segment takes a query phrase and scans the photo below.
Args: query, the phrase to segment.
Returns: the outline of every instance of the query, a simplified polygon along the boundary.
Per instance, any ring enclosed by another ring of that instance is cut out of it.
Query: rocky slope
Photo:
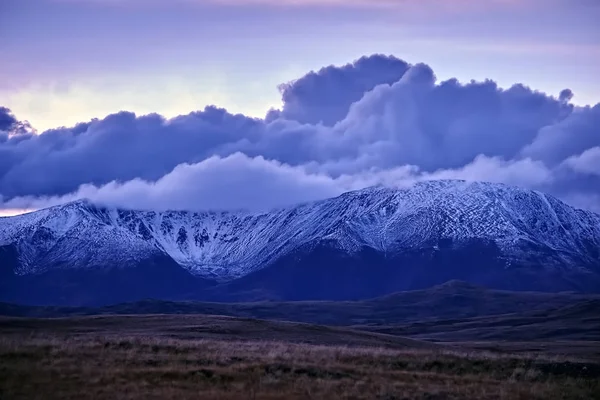
[[[406,289],[444,282],[449,279],[463,279],[498,287],[523,289],[600,291],[600,215],[573,208],[553,197],[541,193],[498,184],[451,181],[429,181],[404,189],[375,187],[347,193],[335,198],[264,213],[226,212],[162,212],[119,210],[79,201],[18,216],[0,219],[0,259],[5,273],[18,278],[39,276],[60,271],[94,272],[138,267],[149,262],[179,267],[190,276],[219,283],[210,295],[224,298],[235,292],[262,291],[275,297],[310,298],[349,298],[382,294],[389,290]],[[288,285],[293,294],[281,288]],[[348,288],[339,292],[340,285]]]

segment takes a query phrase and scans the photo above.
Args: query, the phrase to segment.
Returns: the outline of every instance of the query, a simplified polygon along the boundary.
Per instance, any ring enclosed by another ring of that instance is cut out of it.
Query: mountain
[[[321,299],[341,300],[373,297],[395,291],[428,287],[454,278],[501,289],[554,291],[569,290],[600,292],[600,215],[574,208],[549,195],[499,184],[452,181],[428,181],[403,189],[375,187],[347,193],[335,198],[261,213],[239,212],[164,212],[121,210],[79,201],[22,215],[0,219],[0,273],[3,278],[1,299],[26,303],[85,304],[135,300],[143,297],[179,298],[186,297],[219,300],[280,299],[288,300]]]

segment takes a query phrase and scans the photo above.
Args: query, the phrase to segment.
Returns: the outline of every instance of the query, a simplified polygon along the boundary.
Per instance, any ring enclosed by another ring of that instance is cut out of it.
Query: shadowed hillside
[[[452,319],[494,315],[536,310],[543,310],[568,306],[583,300],[597,298],[597,296],[563,293],[512,292],[488,289],[458,281],[451,281],[445,284],[428,289],[402,292],[369,300],[350,302],[262,302],[240,303],[175,302],[151,300],[95,308],[75,307],[33,307],[8,304],[0,304],[0,315],[15,316],[42,317],[103,314],[203,314],[293,321],[331,325],[390,325],[434,319]]]
[[[600,298],[578,302],[564,307],[547,309],[542,311],[526,311],[518,313],[459,319],[442,319],[431,321],[409,323],[404,325],[392,326],[362,327],[365,329],[376,332],[423,338],[430,340],[455,341],[483,341],[504,340],[508,341],[557,340],[600,341]]]

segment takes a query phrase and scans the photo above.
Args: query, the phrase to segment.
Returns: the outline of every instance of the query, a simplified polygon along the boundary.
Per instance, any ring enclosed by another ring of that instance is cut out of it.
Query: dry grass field
[[[47,319],[0,318],[0,399],[292,399],[600,399],[600,361],[579,356],[494,352],[434,344],[387,335],[314,325],[251,320],[232,317],[181,316],[113,316]]]

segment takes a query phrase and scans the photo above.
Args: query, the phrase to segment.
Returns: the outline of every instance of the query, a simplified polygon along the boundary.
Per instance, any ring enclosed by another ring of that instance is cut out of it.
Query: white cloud
[[[564,161],[564,164],[579,173],[585,174],[596,175],[600,176],[600,147],[595,147],[585,151],[579,155],[569,157],[569,158]]]

